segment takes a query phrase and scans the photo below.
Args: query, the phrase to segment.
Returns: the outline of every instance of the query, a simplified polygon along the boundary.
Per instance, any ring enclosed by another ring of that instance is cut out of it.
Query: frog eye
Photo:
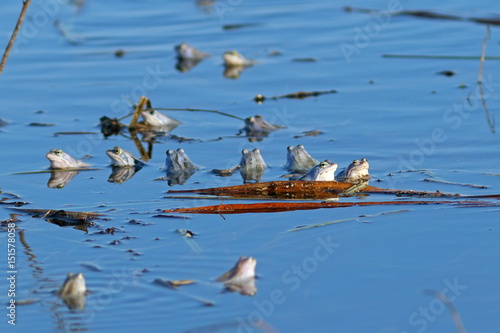
[[[156,114],[155,113],[155,110],[151,110],[149,113],[152,115]]]
[[[63,151],[59,149],[60,150],[56,150],[55,153],[57,156],[61,156],[63,153]]]
[[[121,155],[121,149],[118,147],[113,147],[115,148],[111,151],[114,153],[119,155],[120,153]]]
[[[324,161],[320,163],[320,167],[322,168],[326,168],[328,165],[329,164],[325,161]]]

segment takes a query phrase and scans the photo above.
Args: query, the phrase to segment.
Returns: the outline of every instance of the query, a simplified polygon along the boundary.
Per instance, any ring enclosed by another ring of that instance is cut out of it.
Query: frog
[[[51,165],[50,168],[53,169],[69,169],[86,168],[91,166],[91,165],[82,161],[76,159],[64,152],[60,149],[52,149],[45,155],[49,160]]]
[[[185,183],[200,167],[194,164],[182,148],[178,148],[180,149],[174,150],[170,149],[166,151],[166,172],[168,180],[168,183],[170,186],[178,184],[181,185]]]
[[[165,126],[172,129],[176,127],[176,126],[181,123],[175,119],[174,119],[163,114],[156,110],[148,110],[141,113],[144,120],[149,126],[156,127],[163,127]]]
[[[255,180],[256,182],[260,182],[263,174],[266,167],[266,164],[262,157],[259,149],[257,147],[251,151],[247,149],[242,149],[242,157],[239,164],[240,168],[240,173],[245,183]]]
[[[174,47],[177,54],[177,60],[176,68],[181,72],[186,72],[195,66],[204,59],[210,56],[210,55],[195,48],[191,46],[186,43],[182,43]]]
[[[298,180],[317,181],[334,181],[335,177],[334,173],[338,167],[338,163],[333,163],[328,160],[322,162],[310,169],[308,173]]]
[[[248,137],[264,137],[268,135],[272,132],[285,127],[273,124],[272,124],[264,119],[261,115],[256,115],[244,119],[245,125],[243,129]]]
[[[87,292],[86,283],[85,279],[82,273],[75,274],[71,273],[68,273],[66,280],[57,292],[57,296],[59,296],[66,304],[70,309],[75,310],[80,310],[84,309],[86,300],[86,296]]]
[[[359,180],[367,180],[370,178],[368,170],[369,170],[369,164],[366,158],[362,158],[361,160],[355,160],[345,169],[337,175],[337,178],[348,181]]]
[[[71,297],[84,296],[87,292],[85,279],[82,273],[74,274],[72,273],[68,273],[66,280],[57,292],[58,296],[63,298],[66,297]]]
[[[237,51],[233,50],[231,51],[226,51],[222,56],[224,63],[225,67],[244,67],[251,66],[256,63],[254,61],[246,58]]]
[[[255,276],[256,278],[255,269],[257,262],[255,258],[251,257],[246,257],[242,256],[234,266],[227,272],[220,276],[215,280],[218,282],[223,282],[226,289],[227,290],[232,292],[237,291],[244,295],[248,295],[252,296],[256,294],[257,289],[255,285]]]
[[[111,161],[111,165],[117,167],[136,167],[140,168],[145,164],[135,157],[129,152],[124,150],[117,146],[114,147],[114,148],[106,151],[106,154],[110,157]]]
[[[305,149],[305,148],[301,143],[295,147],[293,146],[287,146],[287,162],[285,167],[289,172],[296,173],[306,173],[312,168],[318,164],[319,162],[311,157]]]
[[[166,151],[166,166],[167,172],[179,172],[194,171],[199,169],[199,166],[193,163],[182,148],[178,148],[180,149],[174,150],[170,149]]]
[[[180,44],[175,46],[175,50],[177,53],[177,58],[180,60],[201,60],[210,56],[206,53],[201,51],[190,45],[184,42]]]

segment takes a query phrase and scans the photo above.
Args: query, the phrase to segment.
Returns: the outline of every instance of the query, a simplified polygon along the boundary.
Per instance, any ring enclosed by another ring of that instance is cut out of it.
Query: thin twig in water
[[[299,226],[291,229],[287,230],[287,232],[291,232],[304,230],[312,228],[320,227],[338,223],[356,220],[363,218],[375,217],[383,215],[387,215],[404,212],[408,212],[412,210],[406,209],[405,210],[401,210],[384,212],[371,215],[361,215],[357,217],[345,219],[326,222],[316,224]]]
[[[203,112],[214,113],[243,121],[246,119],[231,114],[216,110],[205,109],[187,108],[148,108],[144,110],[141,111],[150,111],[154,110],[169,111],[178,111],[197,112]],[[130,116],[135,114],[135,109],[134,111],[118,119],[120,121]]]
[[[172,111],[179,111],[198,112],[202,112],[215,113],[229,117],[237,119],[244,121],[246,119],[231,114],[216,110],[205,109],[187,108],[155,108],[155,110]],[[150,111],[148,110],[150,109],[146,110],[144,111]]]
[[[383,54],[382,57],[386,58],[390,58],[423,59],[430,59],[461,60],[477,60],[482,58],[478,56],[465,56],[443,55],[412,55],[392,54]],[[488,57],[485,57],[485,59],[490,60],[500,60],[500,56],[492,56]]]
[[[139,101],[134,111],[133,116],[129,125],[129,129],[135,129],[137,125],[138,120],[142,113],[145,109],[151,109],[151,103],[149,99],[143,96],[142,96]]]
[[[24,0],[23,2],[23,6],[19,17],[11,37],[3,55],[2,60],[0,63],[0,75],[2,72],[8,57],[11,49],[13,45],[18,32],[24,19],[25,15],[26,12],[31,1],[32,0]]]
[[[426,178],[422,181],[429,182],[440,183],[442,184],[455,185],[471,187],[475,188],[479,188],[484,189],[489,187],[485,185],[470,184],[468,183],[461,183],[438,180]]]

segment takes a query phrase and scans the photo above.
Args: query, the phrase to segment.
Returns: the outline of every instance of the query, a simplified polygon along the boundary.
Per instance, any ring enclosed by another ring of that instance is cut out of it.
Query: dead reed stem
[[[23,6],[15,27],[8,44],[4,52],[2,59],[0,63],[0,76],[2,72],[14,42],[25,16],[25,14],[31,1],[32,0],[24,0],[23,2]]]

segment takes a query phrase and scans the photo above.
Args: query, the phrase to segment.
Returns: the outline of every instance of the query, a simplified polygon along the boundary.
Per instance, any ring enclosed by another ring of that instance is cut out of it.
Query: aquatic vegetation
[[[314,97],[319,96],[325,94],[330,94],[337,93],[337,90],[328,90],[326,91],[318,91],[306,92],[302,91],[281,95],[269,97],[264,96],[261,94],[259,94],[254,97],[254,101],[260,104],[266,100],[269,99],[275,100],[283,98],[296,99],[303,99],[309,97]]]

